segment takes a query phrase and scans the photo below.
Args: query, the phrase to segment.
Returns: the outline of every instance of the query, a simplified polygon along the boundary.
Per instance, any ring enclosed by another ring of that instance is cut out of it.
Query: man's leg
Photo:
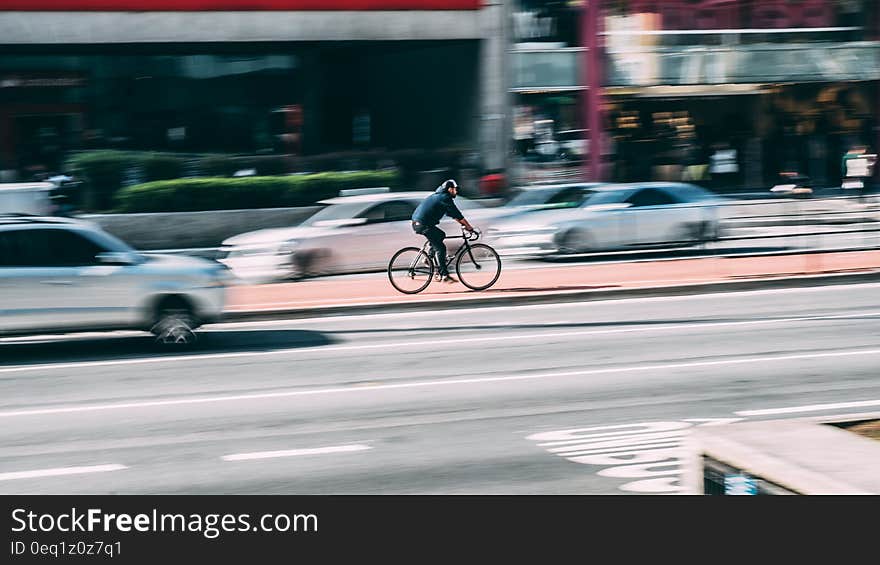
[[[429,240],[429,241],[434,252],[438,267],[438,272],[441,277],[447,276],[448,272],[446,266],[446,248],[444,243],[445,233],[435,226],[426,229],[423,235]]]

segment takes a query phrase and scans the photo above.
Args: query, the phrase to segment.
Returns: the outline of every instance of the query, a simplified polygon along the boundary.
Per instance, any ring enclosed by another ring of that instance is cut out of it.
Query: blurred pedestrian
[[[841,163],[843,181],[841,185],[841,190],[855,190],[858,196],[860,202],[864,202],[866,198],[868,190],[869,180],[873,175],[873,171],[877,156],[873,154],[867,154],[867,148],[863,145],[854,145],[844,154]]]
[[[739,172],[739,166],[737,158],[737,151],[727,141],[714,144],[714,150],[710,158],[709,170],[714,188],[719,191],[732,187],[734,184]]]

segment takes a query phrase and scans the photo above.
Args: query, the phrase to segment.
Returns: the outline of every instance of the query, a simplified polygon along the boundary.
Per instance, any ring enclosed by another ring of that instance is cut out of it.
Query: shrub
[[[122,184],[126,169],[132,166],[132,156],[129,152],[106,150],[75,154],[66,161],[64,169],[83,181],[82,194],[82,201],[85,208],[92,211],[105,210],[112,207],[114,195]]]
[[[144,178],[147,182],[180,178],[184,172],[184,159],[172,155],[160,154],[148,154],[142,156],[138,159],[143,170]]]
[[[399,187],[397,171],[392,170],[342,173],[336,172],[283,176],[261,176],[230,178],[189,178],[152,182],[127,187],[119,191],[117,198],[118,210],[124,212],[168,212],[304,206],[313,204],[320,200],[336,196],[343,189],[387,186],[394,189]]]

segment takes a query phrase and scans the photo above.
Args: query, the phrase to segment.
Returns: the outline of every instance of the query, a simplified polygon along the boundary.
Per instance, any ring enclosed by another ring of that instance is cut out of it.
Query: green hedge
[[[78,199],[83,210],[95,212],[111,210],[118,201],[116,197],[129,174],[145,182],[178,179],[188,172],[199,180],[212,180],[218,177],[231,177],[237,170],[254,169],[258,177],[285,175],[293,172],[312,173],[335,171],[371,171],[395,168],[400,172],[395,182],[402,186],[419,187],[421,171],[442,168],[447,176],[455,178],[459,177],[464,151],[459,149],[427,150],[410,149],[390,151],[377,150],[340,152],[309,156],[277,155],[262,155],[178,154],[142,151],[100,150],[75,153],[65,163],[64,171],[83,180],[82,196]],[[391,184],[386,182],[369,182],[370,186]]]
[[[183,176],[185,163],[184,159],[175,156],[163,154],[149,154],[140,158],[140,165],[143,170],[144,179],[148,182],[173,179],[179,178]]]
[[[394,170],[343,173],[337,172],[271,177],[209,178],[189,178],[153,182],[130,186],[119,191],[116,199],[118,212],[168,212],[305,206],[323,199],[337,196],[340,190],[346,189],[387,186],[393,190],[399,188],[398,173]]]

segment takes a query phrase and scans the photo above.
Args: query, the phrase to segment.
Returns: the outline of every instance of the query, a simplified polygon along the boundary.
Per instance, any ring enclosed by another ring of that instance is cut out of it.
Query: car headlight
[[[231,259],[239,257],[247,257],[258,256],[275,255],[281,253],[279,246],[277,244],[273,245],[259,245],[243,246],[245,245],[230,248],[225,258]]]
[[[294,239],[284,242],[277,250],[277,254],[283,255],[292,254],[299,245],[299,241]]]

